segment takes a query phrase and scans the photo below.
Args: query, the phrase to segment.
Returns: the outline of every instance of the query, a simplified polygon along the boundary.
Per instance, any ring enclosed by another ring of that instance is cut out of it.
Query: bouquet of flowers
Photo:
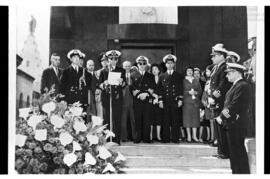
[[[27,108],[19,109],[19,117],[16,121],[16,138],[15,169],[20,174],[75,174],[92,173],[96,174],[115,173],[123,173],[120,169],[124,167],[125,157],[119,152],[114,152],[106,148],[105,146],[107,138],[114,136],[113,132],[106,129],[106,125],[102,125],[103,121],[102,119],[96,116],[92,116],[92,122],[85,124],[83,118],[85,114],[79,103],[75,103],[69,106],[64,101],[58,102],[56,100],[58,96],[51,98],[48,92],[41,97],[38,107],[32,108]]]

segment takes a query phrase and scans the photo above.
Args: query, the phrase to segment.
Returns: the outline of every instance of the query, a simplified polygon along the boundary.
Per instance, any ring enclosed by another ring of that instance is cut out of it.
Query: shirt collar
[[[78,67],[78,65],[72,64],[71,65],[74,69],[75,71]]]
[[[244,78],[240,77],[236,79],[233,83],[234,86],[239,80],[243,79]]]
[[[173,74],[174,70],[167,70],[168,75],[169,74]]]
[[[139,70],[140,74],[144,75],[145,73],[145,71],[140,71]]]

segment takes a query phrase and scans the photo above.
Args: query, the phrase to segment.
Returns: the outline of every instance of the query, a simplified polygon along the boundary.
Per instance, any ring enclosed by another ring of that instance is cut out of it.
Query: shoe
[[[172,141],[173,143],[177,144],[181,143],[178,141]]]
[[[216,154],[212,156],[220,159],[228,159],[229,157],[222,154]]]
[[[201,139],[199,139],[200,144],[201,143],[203,143],[205,142]]]
[[[160,139],[155,140],[158,142],[162,142],[162,140]]]
[[[192,138],[192,142],[195,143],[199,143],[199,140],[196,140]]]
[[[143,140],[143,143],[152,143],[152,140]]]
[[[137,144],[141,142],[142,141],[135,140],[134,143]]]

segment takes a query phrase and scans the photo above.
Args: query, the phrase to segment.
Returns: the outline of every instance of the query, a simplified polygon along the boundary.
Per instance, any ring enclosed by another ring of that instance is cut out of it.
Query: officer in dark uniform
[[[99,83],[99,87],[102,91],[101,96],[102,103],[104,110],[104,124],[110,124],[110,112],[112,112],[112,128],[115,135],[114,139],[112,140],[120,145],[121,127],[121,121],[123,102],[123,88],[124,88],[126,84],[125,75],[125,71],[123,68],[116,66],[117,62],[118,62],[121,55],[122,54],[118,51],[116,50],[112,50],[105,53],[106,57],[108,58],[109,66],[108,65],[109,71],[106,69],[101,70],[100,74]],[[117,72],[121,73],[121,78],[117,80],[119,81],[118,85],[110,85],[108,81],[108,78],[109,72]],[[112,111],[110,111],[110,94],[112,98]]]
[[[215,106],[214,112],[215,116],[219,115],[223,107],[226,93],[231,86],[231,85],[226,77],[226,73],[225,72],[226,68],[226,64],[225,62],[227,54],[227,50],[223,47],[223,44],[216,44],[212,49],[212,54],[211,52],[212,59],[214,66],[211,73],[210,81],[210,85],[211,95],[214,100],[214,104],[210,104]],[[226,134],[224,130],[220,125],[215,122],[216,129],[217,133],[218,149],[218,155],[213,155],[219,158],[224,159],[228,158],[228,146],[226,136]]]
[[[150,143],[150,129],[151,123],[150,116],[149,112],[151,108],[151,103],[150,105],[149,101],[151,97],[154,92],[155,86],[154,76],[148,72],[147,73],[146,68],[149,63],[149,61],[147,57],[143,56],[139,56],[136,60],[137,65],[139,70],[131,74],[131,77],[132,83],[130,87],[131,92],[133,96],[133,104],[134,108],[135,124],[136,136],[134,142],[135,143],[140,143],[142,139],[144,143]]]
[[[160,76],[160,80],[158,84],[158,86],[159,104],[161,108],[164,108],[164,117],[162,125],[162,131],[163,129],[162,138],[163,142],[166,143],[171,141],[178,144],[179,140],[180,128],[181,118],[179,115],[179,109],[182,105],[183,89],[182,85],[183,83],[183,76],[174,70],[175,64],[177,60],[176,56],[169,54],[163,58],[163,62],[164,62],[167,68],[167,71]]]
[[[234,63],[227,63],[227,77],[229,82],[233,83],[232,87],[229,90],[226,94],[223,108],[220,114],[215,120],[225,129],[229,148],[229,155],[232,172],[234,174],[249,174],[250,172],[248,158],[247,153],[244,142],[247,130],[248,120],[248,107],[251,101],[251,87],[243,78],[245,67],[241,65]]]
[[[79,67],[79,66],[81,51],[77,49],[72,49],[67,55],[67,56],[71,61],[71,65],[64,70],[62,75],[60,89],[61,94],[65,95],[64,96],[64,100],[69,104],[72,104],[79,101],[80,103],[82,92],[80,88],[80,84],[79,80],[83,74],[83,68]]]

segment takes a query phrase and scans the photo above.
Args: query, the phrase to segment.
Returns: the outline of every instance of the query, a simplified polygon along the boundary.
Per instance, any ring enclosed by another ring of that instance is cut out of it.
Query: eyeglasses
[[[118,59],[119,58],[112,57],[108,59],[112,61],[117,61]]]
[[[138,63],[138,65],[146,65],[146,63]]]

